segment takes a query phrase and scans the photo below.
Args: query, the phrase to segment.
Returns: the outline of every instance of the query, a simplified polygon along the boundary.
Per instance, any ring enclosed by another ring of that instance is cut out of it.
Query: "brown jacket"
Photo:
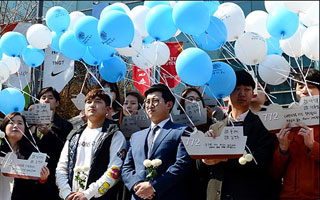
[[[275,150],[271,172],[275,179],[279,179],[283,178],[283,182],[280,194],[280,199],[300,199],[298,200],[320,199],[320,189],[319,166],[319,126],[314,126],[314,138],[315,140],[314,145],[311,151],[307,148],[304,142],[303,136],[297,135],[298,129],[290,133],[289,138],[292,141],[289,147],[289,152],[286,154],[281,154],[279,147]]]

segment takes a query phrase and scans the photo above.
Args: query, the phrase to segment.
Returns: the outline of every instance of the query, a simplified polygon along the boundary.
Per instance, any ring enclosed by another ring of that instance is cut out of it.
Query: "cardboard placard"
[[[150,120],[144,111],[145,110],[140,109],[138,112],[138,114],[129,116],[128,117],[124,116],[122,120],[122,122],[120,126],[122,132],[125,136],[126,137],[130,137],[131,134],[138,131],[150,126],[151,122]]]
[[[181,138],[186,149],[188,153],[193,159],[214,158],[238,158],[242,156],[245,149],[246,141],[248,136],[243,136],[243,126],[236,126],[230,127],[229,126],[222,129],[221,135],[214,138],[210,136],[205,136],[200,130],[196,134],[192,134],[188,137],[182,136]]]
[[[195,126],[205,124],[207,123],[207,109],[203,107],[201,102],[196,102],[198,103],[191,103],[186,105],[186,112],[194,124]],[[186,115],[187,114],[181,114],[175,115],[177,114],[171,114],[171,116],[173,123],[180,124],[182,124],[192,126],[191,122],[188,119]]]
[[[17,178],[28,179],[32,179],[36,180],[40,178],[40,174],[41,168],[47,164],[45,161],[46,159],[46,154],[42,153],[33,152],[27,160],[22,159],[18,159],[15,153],[11,152],[8,152],[5,157],[0,157],[0,162],[1,172],[6,176]]]
[[[85,109],[85,95],[82,93],[78,93],[80,94],[76,95],[76,98],[72,98],[71,100],[74,104],[79,111],[80,109],[80,111]]]
[[[264,125],[269,131],[281,129],[287,122],[291,122],[290,123],[289,127],[297,127],[296,122],[304,124],[308,126],[319,125],[319,95],[315,96],[307,97],[301,99],[298,106],[291,108],[283,108],[277,104],[272,104],[266,107],[267,111],[262,111],[257,113],[260,119]]]
[[[30,111],[25,111],[24,114],[26,118],[27,123],[30,124],[47,124],[51,123],[51,120],[52,112],[50,109],[50,104],[35,104],[32,106],[34,106],[32,110]]]

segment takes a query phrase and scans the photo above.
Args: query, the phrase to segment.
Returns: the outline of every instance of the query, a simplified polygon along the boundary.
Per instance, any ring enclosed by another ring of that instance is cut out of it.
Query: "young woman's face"
[[[188,93],[185,98],[185,103],[184,108],[186,108],[186,105],[191,103],[195,101],[197,102],[202,100],[201,99],[201,98],[196,92],[192,91]]]
[[[131,113],[131,115],[139,113],[138,112],[138,106],[139,108],[138,100],[135,96],[131,95],[128,95],[125,100],[123,106],[123,112],[125,116],[129,116]]]
[[[21,132],[25,133],[25,127],[24,122],[22,116],[18,115],[16,116],[14,116],[8,123],[5,128],[5,132],[9,140],[13,140],[18,141],[23,137],[23,134]]]

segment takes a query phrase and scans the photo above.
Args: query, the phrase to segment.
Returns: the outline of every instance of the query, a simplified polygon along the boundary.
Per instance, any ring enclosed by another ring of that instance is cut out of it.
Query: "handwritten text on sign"
[[[195,126],[208,123],[207,122],[207,109],[205,108],[203,108],[202,103],[198,102],[200,103],[191,103],[186,105],[186,112],[190,119],[191,119]],[[188,118],[187,118],[186,114],[180,114],[174,115],[176,114],[171,114],[172,120],[174,123],[187,125],[191,126],[192,125]]]
[[[28,160],[18,159],[15,153],[10,152],[8,153],[7,153],[5,157],[0,157],[0,160],[1,172],[7,176],[19,178],[32,179],[36,179],[40,178],[40,173],[41,169],[45,164],[46,166],[45,158],[46,160],[46,154],[33,152],[30,156]]]
[[[47,124],[51,123],[52,110],[51,112],[50,109],[50,104],[34,104],[34,108],[30,111],[25,111],[24,114],[26,118],[27,123],[30,124]]]
[[[259,112],[257,113],[264,125],[268,130],[276,130],[280,129],[288,122],[290,122],[290,127],[296,127],[296,122],[302,123],[309,126],[315,125],[319,125],[319,94],[318,96],[306,97],[301,99],[298,106],[292,108],[284,109],[280,105],[276,104],[272,104],[268,106],[266,111]]]
[[[226,157],[229,155],[239,155],[243,154],[245,147],[247,137],[243,135],[243,127],[239,126],[233,127],[224,127],[223,131],[222,131],[221,135],[214,138],[206,136],[201,132],[199,132],[189,137],[181,137],[184,145],[189,155],[193,158],[207,158],[211,155],[225,155]]]

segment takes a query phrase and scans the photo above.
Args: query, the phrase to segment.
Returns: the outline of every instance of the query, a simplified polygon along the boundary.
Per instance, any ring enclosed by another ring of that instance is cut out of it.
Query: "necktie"
[[[148,156],[152,148],[154,139],[156,132],[160,127],[156,125],[153,129],[149,132],[147,140],[148,146]]]

